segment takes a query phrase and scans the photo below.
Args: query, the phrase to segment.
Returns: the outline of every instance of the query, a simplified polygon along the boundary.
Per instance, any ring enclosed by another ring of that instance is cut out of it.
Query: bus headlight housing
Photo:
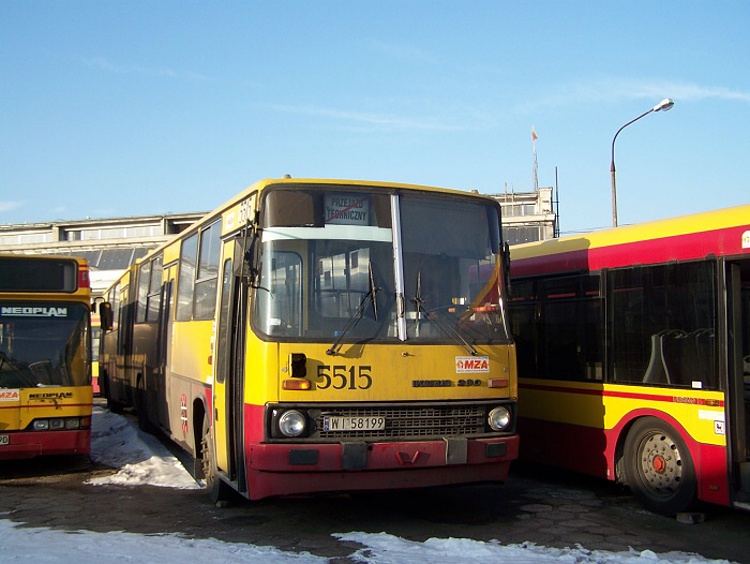
[[[77,418],[69,418],[65,420],[65,428],[69,430],[77,429],[81,428],[81,421]]]
[[[33,423],[33,429],[36,430],[48,430],[50,427],[49,420],[47,419],[36,419]]]
[[[90,429],[91,423],[90,417],[68,417],[66,418],[47,418],[35,419],[28,428],[35,431],[43,431],[52,430],[56,431],[61,430],[83,430]]]
[[[512,419],[509,409],[503,406],[498,406],[491,410],[488,415],[487,421],[490,428],[495,431],[503,431],[508,429],[511,425]]]
[[[283,436],[291,438],[299,437],[305,433],[307,427],[307,423],[305,415],[297,410],[290,410],[283,413],[278,419],[278,427]]]
[[[54,418],[49,420],[49,428],[53,430],[60,430],[65,428],[65,420],[61,418]]]

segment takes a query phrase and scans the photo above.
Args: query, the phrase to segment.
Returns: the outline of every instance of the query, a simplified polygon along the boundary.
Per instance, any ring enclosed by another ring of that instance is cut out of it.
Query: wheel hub
[[[658,455],[653,459],[652,464],[654,470],[659,474],[663,474],[666,470],[667,464],[665,460],[662,456]]]
[[[675,491],[682,477],[682,462],[676,445],[671,438],[660,433],[654,433],[645,440],[642,447],[642,467],[647,486],[655,492],[665,493]]]

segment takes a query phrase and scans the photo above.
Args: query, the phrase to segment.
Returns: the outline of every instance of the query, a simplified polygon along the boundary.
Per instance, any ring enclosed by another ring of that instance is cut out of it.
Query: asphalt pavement
[[[483,485],[417,490],[270,499],[252,503],[239,501],[226,508],[215,507],[201,490],[179,490],[153,487],[95,486],[86,484],[87,479],[115,471],[92,465],[86,458],[42,459],[0,464],[0,516],[30,526],[67,530],[122,531],[145,534],[179,533],[194,538],[212,538],[307,552],[331,558],[332,564],[350,562],[348,555],[358,548],[333,538],[332,534],[351,532],[388,533],[415,541],[448,537],[500,542],[505,545],[529,543],[559,548],[580,546],[589,550],[699,553],[703,557],[750,564],[750,513],[709,506],[683,520],[655,515],[640,507],[627,491],[612,484],[572,474],[559,474],[543,468],[516,466],[505,485]]]

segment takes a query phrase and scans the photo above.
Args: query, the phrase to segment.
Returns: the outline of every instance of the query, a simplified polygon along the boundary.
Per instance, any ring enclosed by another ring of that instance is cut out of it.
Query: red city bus
[[[512,247],[512,331],[517,345],[519,378],[519,432],[522,437],[521,458],[625,483],[645,506],[657,512],[672,514],[688,508],[696,500],[750,509],[750,206],[744,206]]]

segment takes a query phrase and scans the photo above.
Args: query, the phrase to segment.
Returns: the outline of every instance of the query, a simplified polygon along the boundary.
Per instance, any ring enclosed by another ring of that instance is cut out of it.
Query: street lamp
[[[665,98],[657,105],[630,121],[626,123],[617,130],[612,141],[611,154],[611,176],[612,218],[613,228],[618,226],[617,217],[615,163],[614,157],[615,141],[620,132],[629,125],[653,112],[664,111],[670,110],[674,105],[674,101],[669,98]]]

